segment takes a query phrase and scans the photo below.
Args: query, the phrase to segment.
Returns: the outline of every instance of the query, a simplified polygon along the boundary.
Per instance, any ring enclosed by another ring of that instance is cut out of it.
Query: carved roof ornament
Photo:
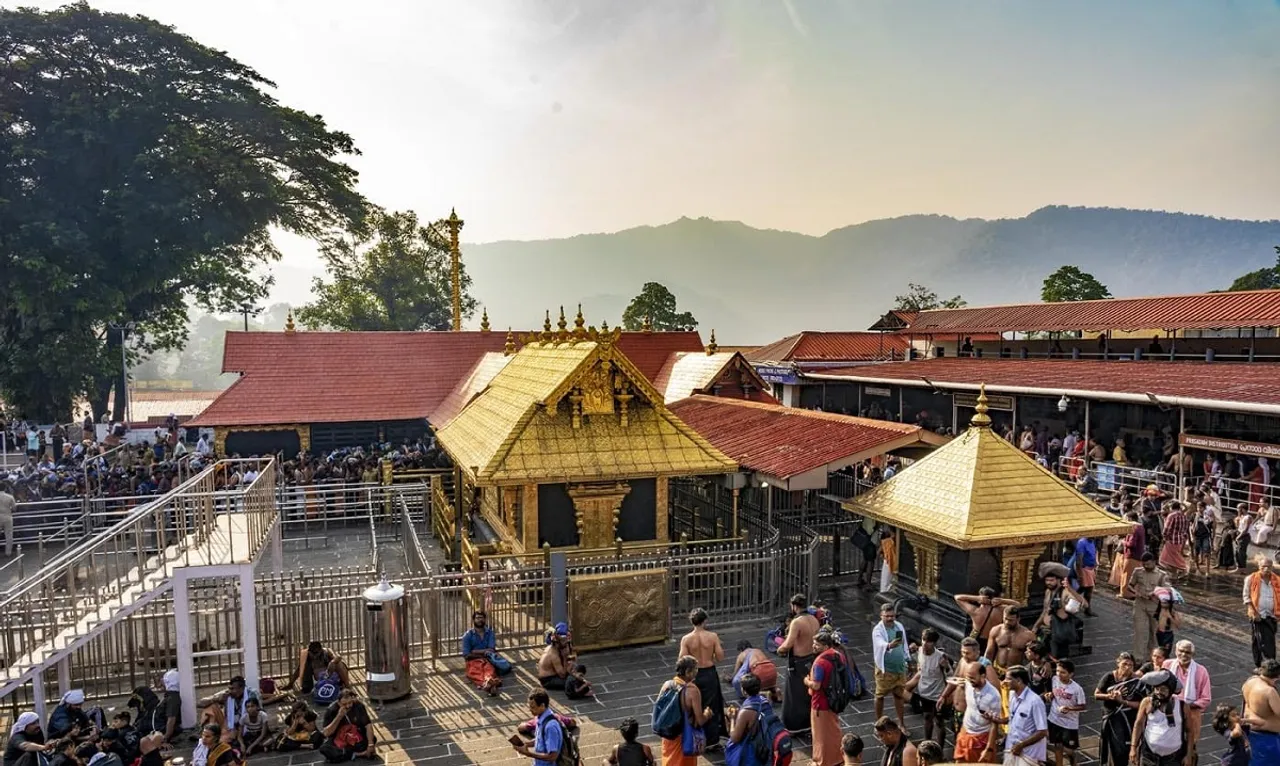
[[[643,332],[650,333],[653,331],[652,318],[651,314],[646,314],[643,319],[642,330]]]
[[[539,339],[541,343],[545,345],[551,343],[553,338],[552,333],[551,323],[549,310],[547,310],[545,314],[543,329]]]
[[[709,356],[716,354],[718,350],[718,345],[716,341],[715,330],[712,328],[709,342],[706,348],[706,354]]]
[[[574,322],[573,339],[576,341],[585,340],[587,337],[587,332],[585,328],[585,320],[582,310],[582,306],[579,302],[577,313]]]
[[[555,339],[557,343],[562,343],[567,341],[569,336],[567,329],[567,322],[563,305],[560,308],[559,318],[557,325],[557,331]]]
[[[988,414],[989,408],[988,403],[989,401],[985,391],[985,382],[980,384],[980,390],[979,395],[976,401],[975,413],[971,421],[971,426],[978,428],[990,428],[992,421]]]
[[[480,328],[482,332],[490,332],[490,325],[486,307],[482,311],[482,318]]]
[[[294,333],[296,330],[293,314],[291,308],[288,312],[284,330],[287,333]]]
[[[505,341],[504,350],[504,356],[510,356],[515,353],[516,349],[513,333],[509,326]]]

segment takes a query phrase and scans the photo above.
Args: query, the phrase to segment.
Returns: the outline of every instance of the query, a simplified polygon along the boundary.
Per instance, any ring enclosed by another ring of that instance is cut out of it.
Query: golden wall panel
[[[664,641],[669,637],[670,621],[669,603],[670,589],[665,568],[639,571],[573,576],[568,584],[568,605],[575,646],[581,651]]]
[[[527,484],[522,486],[520,493],[520,500],[522,523],[522,528],[519,532],[525,551],[531,552],[539,549],[538,494],[538,488],[536,484]]]
[[[669,542],[669,477],[660,475],[656,479],[655,493],[656,497],[655,504],[655,526],[656,540],[660,542]]]

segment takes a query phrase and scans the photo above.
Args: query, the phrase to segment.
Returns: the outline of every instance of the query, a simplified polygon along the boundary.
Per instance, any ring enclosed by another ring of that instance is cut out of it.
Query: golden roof
[[[960,549],[993,548],[1127,533],[1130,527],[1061,480],[990,429],[985,406],[980,406],[971,428],[869,492],[845,502],[845,509]]]
[[[571,482],[636,478],[658,475],[724,474],[738,469],[736,464],[667,410],[660,394],[615,346],[616,332],[602,331],[591,335],[595,340],[561,340],[526,344],[453,419],[437,432],[438,442],[472,480],[482,484]]]

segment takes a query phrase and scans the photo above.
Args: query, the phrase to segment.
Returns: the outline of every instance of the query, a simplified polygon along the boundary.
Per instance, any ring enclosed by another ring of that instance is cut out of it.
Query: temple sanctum
[[[561,315],[559,330],[552,330],[548,318],[540,335],[526,338],[518,351],[510,335],[505,354],[470,382],[460,410],[437,433],[438,442],[455,464],[460,503],[471,518],[477,542],[505,554],[531,553],[546,548],[607,549],[637,543],[660,543],[668,540],[668,479],[675,476],[707,476],[733,473],[738,466],[667,409],[663,395],[618,347],[619,329],[586,327],[580,311],[571,330]],[[459,532],[464,565],[475,566],[472,544]],[[437,485],[435,506],[452,518],[453,508]],[[437,521],[442,528],[454,518]]]
[[[843,503],[847,511],[877,521],[893,530],[899,551],[899,569],[894,596],[903,597],[902,613],[957,640],[967,635],[967,617],[954,602],[954,596],[989,586],[1027,606],[1024,616],[1039,612],[1044,586],[1035,576],[1039,562],[1055,559],[1055,543],[1127,533],[1130,525],[1122,522],[992,431],[984,387],[977,400],[976,413],[968,430],[869,492]]]

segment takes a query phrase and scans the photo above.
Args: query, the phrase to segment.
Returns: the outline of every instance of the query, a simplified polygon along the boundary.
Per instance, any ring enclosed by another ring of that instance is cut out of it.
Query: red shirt
[[[810,707],[814,710],[831,710],[825,691],[830,684],[830,680],[835,670],[835,662],[837,655],[837,650],[829,649],[822,652],[812,665],[811,678],[820,684],[822,688],[817,690],[810,690]]]

